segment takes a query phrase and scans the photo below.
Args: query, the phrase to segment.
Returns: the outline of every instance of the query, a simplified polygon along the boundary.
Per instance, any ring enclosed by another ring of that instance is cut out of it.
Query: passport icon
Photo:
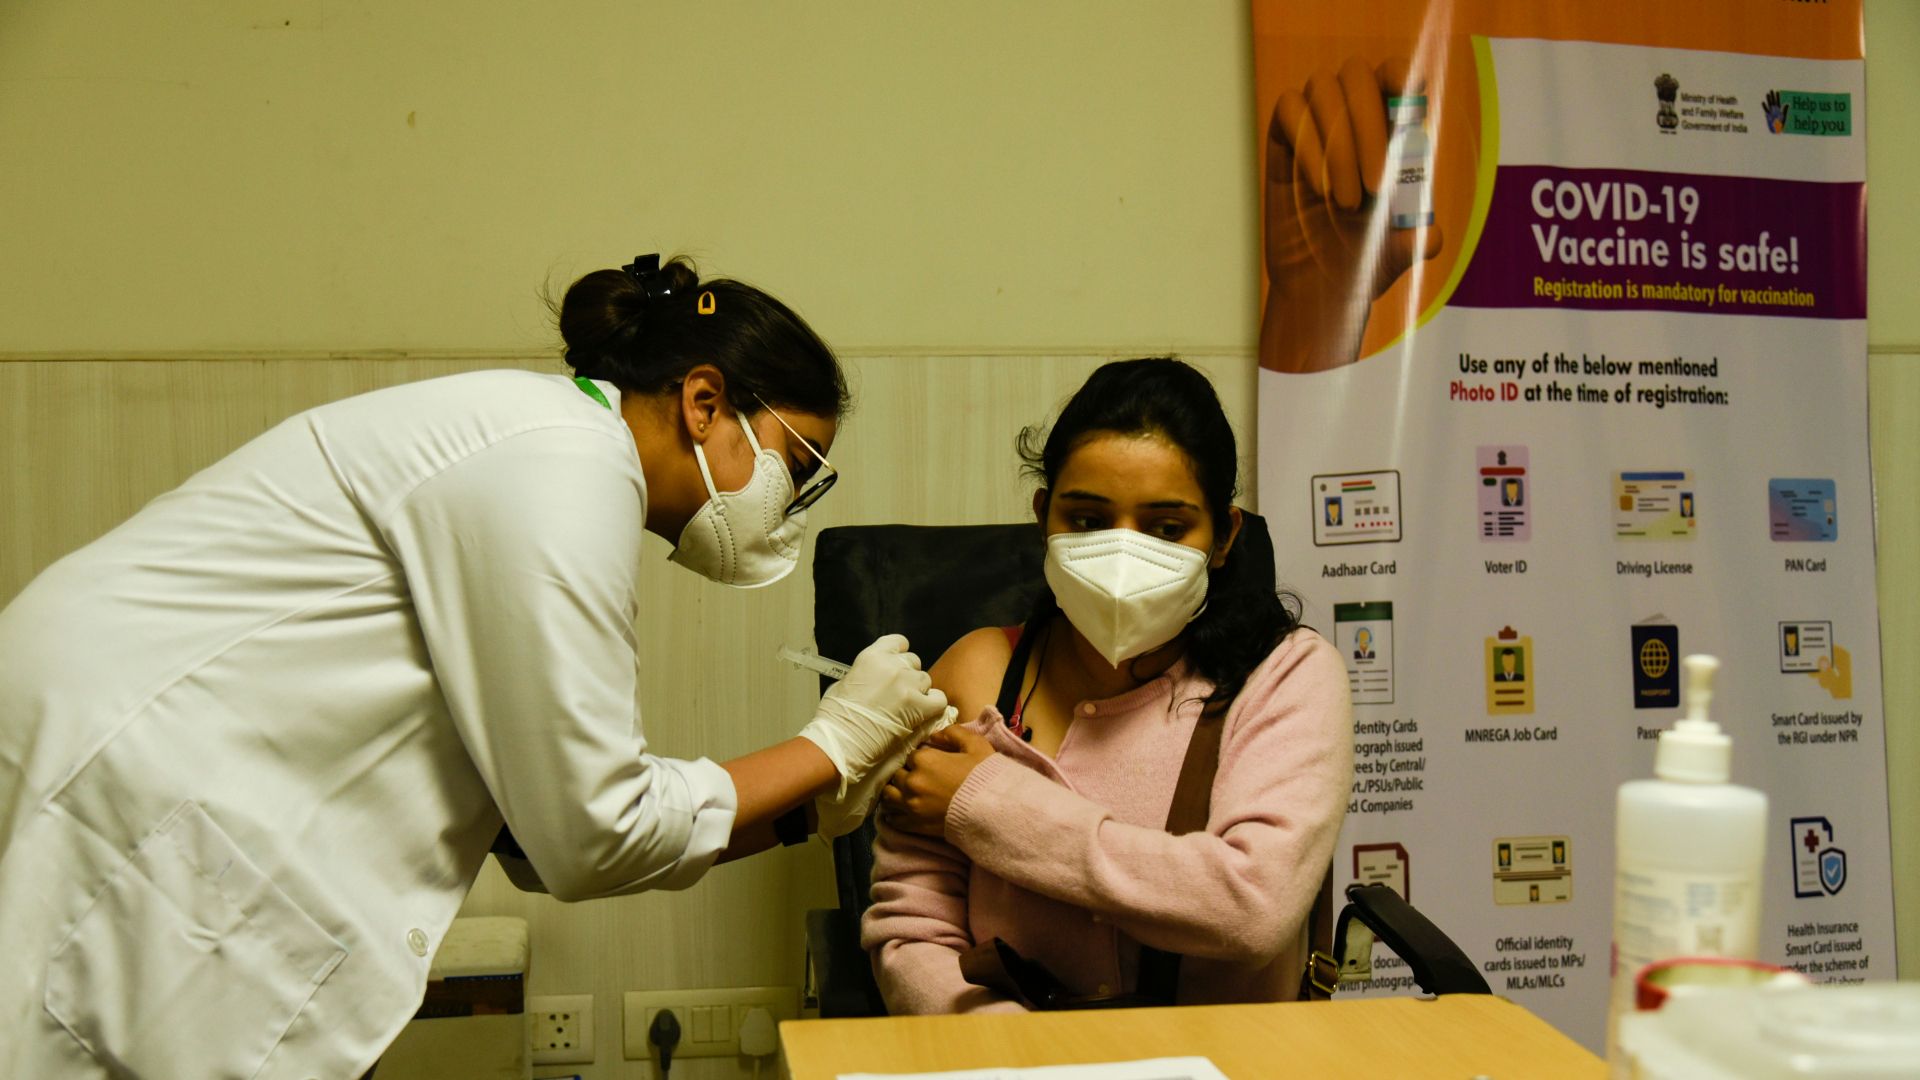
[[[1680,666],[1678,627],[1658,614],[1631,626],[1633,673],[1633,704],[1636,709],[1671,708],[1679,706]]]

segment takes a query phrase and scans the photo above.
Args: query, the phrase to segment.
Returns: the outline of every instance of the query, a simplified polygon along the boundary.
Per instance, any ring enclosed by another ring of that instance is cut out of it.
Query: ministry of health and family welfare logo
[[[1667,73],[1662,73],[1654,82],[1659,105],[1656,121],[1662,133],[1674,133],[1679,125],[1679,119],[1675,106],[1679,85],[1678,81]]]
[[[1787,119],[1791,106],[1783,100],[1777,90],[1768,90],[1763,99],[1763,111],[1768,131],[1776,134],[1785,132]]]

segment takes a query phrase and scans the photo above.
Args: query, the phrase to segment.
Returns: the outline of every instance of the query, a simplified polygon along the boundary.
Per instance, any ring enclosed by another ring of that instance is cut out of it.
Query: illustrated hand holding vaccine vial
[[[1389,167],[1394,170],[1389,197],[1390,222],[1393,229],[1416,229],[1431,225],[1434,219],[1430,183],[1431,141],[1425,127],[1427,100],[1426,95],[1408,95],[1387,98],[1389,119],[1392,125],[1388,157]]]

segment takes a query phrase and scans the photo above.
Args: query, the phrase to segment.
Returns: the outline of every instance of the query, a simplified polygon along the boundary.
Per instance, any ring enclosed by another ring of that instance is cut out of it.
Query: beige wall
[[[1043,414],[1105,356],[1179,349],[1213,370],[1240,431],[1250,434],[1255,284],[1249,44],[1243,0],[785,4],[355,5],[336,0],[152,5],[125,0],[16,0],[0,17],[0,454],[0,599],[43,566],[285,414],[362,389],[477,366],[551,364],[539,286],[655,248],[685,248],[790,300],[850,356],[864,405],[835,452],[847,476],[816,522],[1012,520],[1026,505],[1008,452],[1015,429]],[[1901,953],[1920,951],[1920,676],[1902,659],[1920,632],[1920,303],[1920,217],[1903,211],[1920,171],[1920,129],[1899,119],[1920,104],[1920,4],[1869,3],[1870,186],[1876,210],[1870,256],[1873,425]],[[534,992],[597,994],[601,1055],[592,1080],[638,1080],[645,1068],[618,1061],[618,991],[798,980],[798,910],[829,900],[829,872],[813,847],[723,868],[691,891],[564,908],[484,878],[468,910],[525,914],[534,925]],[[806,641],[812,598],[805,581],[749,595],[711,588],[667,568],[654,544],[644,579],[661,618],[644,623],[649,736],[666,753],[731,756],[791,732],[811,701],[812,680],[765,662],[779,643]],[[687,1080],[740,1075],[731,1062],[686,1061]]]

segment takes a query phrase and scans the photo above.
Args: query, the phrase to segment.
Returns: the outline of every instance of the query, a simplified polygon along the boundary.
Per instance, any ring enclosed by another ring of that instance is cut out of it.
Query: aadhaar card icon
[[[1394,703],[1393,650],[1393,604],[1387,601],[1337,604],[1334,608],[1334,640],[1341,653],[1349,675],[1351,700],[1355,705],[1389,704]]]
[[[1523,636],[1507,625],[1493,637],[1484,639],[1485,657],[1484,665],[1487,711],[1489,715],[1524,715],[1533,713],[1533,646],[1530,636]]]
[[[1530,539],[1530,507],[1532,495],[1528,473],[1528,448],[1517,446],[1482,446],[1477,448],[1478,484],[1478,510],[1481,540],[1524,541]]]
[[[1401,538],[1400,499],[1400,475],[1396,469],[1377,471],[1316,475],[1311,478],[1314,543],[1318,546],[1379,542],[1398,542]]]
[[[1572,874],[1569,837],[1564,836],[1500,837],[1493,843],[1494,865],[1493,874],[1494,902],[1499,905],[1521,905],[1567,902],[1571,900]]]

